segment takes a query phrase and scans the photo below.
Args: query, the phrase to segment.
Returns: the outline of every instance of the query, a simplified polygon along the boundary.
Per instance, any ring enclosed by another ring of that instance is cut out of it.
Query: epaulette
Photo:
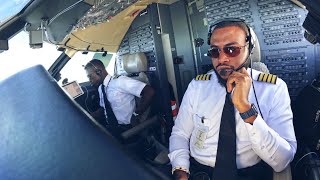
[[[196,81],[200,80],[207,81],[211,79],[212,74],[204,74],[200,75],[197,75],[195,79]]]
[[[270,83],[275,84],[276,84],[277,78],[277,76],[272,74],[260,73],[258,77],[257,81]]]
[[[116,79],[120,77],[122,75],[117,75],[113,76],[113,79]]]

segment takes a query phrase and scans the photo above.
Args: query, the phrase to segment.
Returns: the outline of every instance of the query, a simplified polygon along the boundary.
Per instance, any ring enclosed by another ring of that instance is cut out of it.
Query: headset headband
[[[207,42],[209,46],[210,45],[210,41],[212,34],[212,33],[215,29],[216,26],[223,22],[238,22],[242,23],[247,27],[248,33],[247,37],[246,38],[246,42],[249,42],[249,49],[251,53],[252,48],[253,50],[254,45],[252,41],[252,37],[251,33],[250,28],[245,22],[245,20],[237,18],[223,18],[225,19],[221,19],[215,22],[209,26],[208,33],[208,38]]]
[[[90,64],[97,70],[99,70],[90,60],[89,64]]]
[[[87,62],[95,68],[95,70],[96,74],[100,76],[102,71],[100,71],[102,70],[98,68],[94,65],[95,64],[91,62],[91,61]]]

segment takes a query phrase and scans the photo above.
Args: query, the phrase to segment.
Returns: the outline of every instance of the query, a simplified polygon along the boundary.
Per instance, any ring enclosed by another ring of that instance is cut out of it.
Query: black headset
[[[242,23],[247,27],[248,33],[247,37],[246,38],[246,42],[249,42],[249,55],[254,47],[253,39],[251,33],[250,28],[245,22],[245,20],[237,18],[223,18],[225,19],[221,19],[215,22],[209,26],[208,33],[208,38],[207,42],[209,46],[210,45],[210,41],[212,34],[212,33],[217,25],[223,22],[238,22]]]
[[[98,68],[91,62],[88,63],[91,64],[95,69],[95,71],[98,76],[101,76],[102,74],[102,70]]]

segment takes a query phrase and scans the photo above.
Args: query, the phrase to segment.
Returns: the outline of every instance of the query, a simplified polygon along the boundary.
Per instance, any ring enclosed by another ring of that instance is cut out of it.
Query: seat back
[[[148,71],[147,63],[147,59],[144,53],[140,52],[137,53],[124,55],[122,57],[123,62],[123,66],[124,70],[128,73],[127,76],[129,77],[145,83],[149,85],[150,85],[150,81],[145,72]],[[139,123],[144,121],[149,117],[150,113],[150,106],[144,113],[140,115]],[[136,97],[135,99],[136,101],[136,105],[139,104],[140,98]]]
[[[147,59],[144,53],[140,52],[138,53],[123,55],[122,58],[123,62],[123,66],[124,70],[128,73],[128,76],[134,79],[138,80],[147,84],[150,85],[150,81],[146,74],[144,73],[148,71],[147,60]]]
[[[159,179],[153,168],[148,168],[146,164],[139,163],[138,161],[131,158],[132,155],[126,152],[120,144],[113,139],[111,135],[103,131],[96,121],[90,118],[87,113],[68,96],[57,83],[42,66],[38,65],[18,73],[5,80],[0,82],[0,107],[1,111],[0,116],[0,175],[1,179],[132,179],[133,176],[137,179]]]
[[[144,53],[140,52],[138,53],[123,55],[122,58],[122,62],[124,70],[127,72],[127,76],[150,85],[150,81],[146,73],[144,73],[148,71],[147,60],[147,59]],[[121,135],[124,140],[129,138],[146,130],[151,126],[158,122],[158,117],[156,116],[151,117],[151,107],[148,107],[143,113],[139,115],[139,118],[132,118],[132,124],[134,127],[122,133]],[[136,97],[135,100],[137,105],[139,104],[140,98]]]
[[[280,172],[275,172],[274,170],[273,175],[273,180],[292,180],[291,168],[289,164],[284,170]],[[260,71],[264,73],[269,73],[269,71],[267,67],[264,63],[260,62],[253,62],[252,66],[252,70],[253,69]]]
[[[256,34],[252,29],[253,28],[250,28],[250,32],[251,34],[254,47],[251,52],[251,56],[250,56],[253,62],[260,62],[261,60],[261,52],[259,41]]]

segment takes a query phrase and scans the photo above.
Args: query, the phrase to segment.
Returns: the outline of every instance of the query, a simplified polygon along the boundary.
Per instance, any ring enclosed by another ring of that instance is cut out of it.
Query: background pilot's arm
[[[150,105],[150,104],[155,93],[154,89],[150,86],[149,85],[145,85],[145,86],[142,91],[140,95],[141,97],[141,98],[138,105],[136,109],[136,113],[139,114],[143,113]]]

